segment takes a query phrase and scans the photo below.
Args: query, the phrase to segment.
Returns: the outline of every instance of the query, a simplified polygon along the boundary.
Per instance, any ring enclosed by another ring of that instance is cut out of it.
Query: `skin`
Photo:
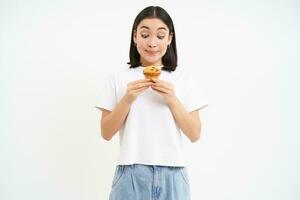
[[[136,97],[150,87],[156,92],[164,97],[166,103],[169,107],[177,124],[185,135],[189,138],[191,142],[195,142],[200,139],[201,125],[198,110],[188,113],[182,104],[175,94],[174,85],[170,82],[158,79],[141,79],[127,83],[127,92],[116,106],[113,111],[102,109],[101,130],[102,137],[107,140],[110,140],[113,136],[122,126],[130,109],[131,104],[135,101]],[[162,58],[167,50],[167,46],[172,42],[172,37],[166,24],[159,19],[155,18],[142,20],[134,33],[133,38],[140,56],[141,60],[140,60],[143,67],[150,65],[161,66],[162,64]]]
[[[154,65],[158,66],[162,65],[162,59],[167,49],[167,45],[171,44],[172,37],[167,26],[159,19],[155,18],[145,19],[141,21],[137,28],[137,29],[134,33],[134,42],[140,55],[142,66]]]

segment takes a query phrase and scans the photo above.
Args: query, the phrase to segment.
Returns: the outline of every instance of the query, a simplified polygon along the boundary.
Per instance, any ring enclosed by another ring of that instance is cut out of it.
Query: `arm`
[[[195,142],[199,140],[200,138],[201,128],[201,124],[199,116],[198,110],[196,110],[192,112],[187,112],[177,97],[175,97],[172,102],[169,103],[169,106],[175,120],[175,121],[183,132],[190,140],[191,142]]]
[[[187,112],[186,110],[180,101],[175,94],[174,90],[174,86],[170,83],[162,80],[154,79],[153,80],[155,83],[151,86],[152,88],[153,89],[159,93],[164,97],[166,102],[169,107],[176,122],[185,135],[189,138],[191,142],[195,142],[200,139],[201,124],[199,116],[198,110],[196,110],[192,112]]]
[[[110,140],[120,129],[124,123],[128,114],[130,110],[131,105],[138,95],[140,94],[149,87],[152,83],[149,79],[140,79],[142,80],[133,81],[129,83],[128,84],[126,93],[112,111],[108,111],[102,108],[101,107],[102,112],[101,127],[101,133],[102,137],[106,140]]]
[[[130,109],[131,103],[129,100],[128,96],[125,95],[120,101],[114,109],[113,111],[109,111],[104,109],[100,109],[102,110],[101,127],[101,134],[104,139],[109,141],[122,126],[127,116]]]

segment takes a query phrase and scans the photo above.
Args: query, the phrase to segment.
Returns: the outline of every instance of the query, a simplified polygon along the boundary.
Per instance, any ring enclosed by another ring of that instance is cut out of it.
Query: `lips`
[[[159,52],[157,51],[147,51],[146,49],[146,51],[149,55],[153,55],[152,56],[157,54]]]

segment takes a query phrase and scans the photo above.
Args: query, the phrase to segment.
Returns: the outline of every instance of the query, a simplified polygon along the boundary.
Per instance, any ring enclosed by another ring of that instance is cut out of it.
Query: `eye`
[[[143,38],[146,38],[150,35],[146,34],[141,34],[142,39]]]
[[[157,38],[162,40],[162,38],[163,40],[165,36],[163,35],[158,35]]]

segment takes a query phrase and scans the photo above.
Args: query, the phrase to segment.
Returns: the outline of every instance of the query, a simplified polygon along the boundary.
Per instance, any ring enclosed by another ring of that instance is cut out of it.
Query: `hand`
[[[137,96],[143,92],[145,90],[150,87],[153,83],[151,80],[152,79],[141,79],[139,80],[133,81],[128,83],[127,86],[127,90],[125,95],[127,96],[131,104],[134,100],[135,100]]]
[[[176,101],[176,97],[173,84],[169,82],[158,79],[150,79],[153,81],[153,85],[152,83],[151,88],[163,96],[167,104],[170,105],[175,99]]]

